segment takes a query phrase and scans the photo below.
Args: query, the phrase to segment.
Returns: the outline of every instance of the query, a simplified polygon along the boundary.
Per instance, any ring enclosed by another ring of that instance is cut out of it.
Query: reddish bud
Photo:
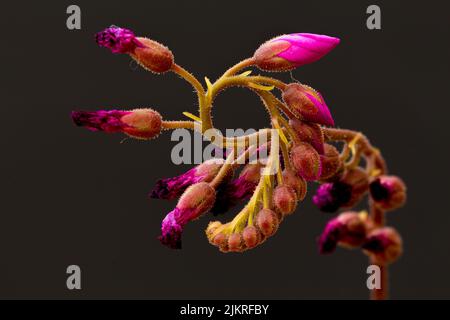
[[[334,126],[334,121],[329,110],[329,109],[320,93],[309,87],[298,83],[292,83],[286,86],[283,92],[282,97],[289,109],[299,118],[306,121],[320,124],[328,126]]]
[[[258,212],[258,213],[256,217],[256,222],[258,227],[263,235],[267,237],[272,236],[276,231],[278,227],[279,223],[277,216],[277,214],[273,211],[269,209],[263,209]]]
[[[297,197],[296,193],[294,189],[286,185],[280,185],[275,188],[273,194],[273,200],[274,208],[278,211],[284,215],[292,214],[295,210],[297,205]]]
[[[328,254],[333,252],[338,244],[344,247],[351,248],[359,247],[365,242],[367,230],[366,223],[357,212],[345,212],[328,222],[318,241],[320,253],[324,254]]]
[[[290,155],[292,164],[298,175],[304,178],[305,180],[310,181],[316,180],[320,177],[321,173],[321,164],[320,157],[316,150],[309,144],[305,143],[299,143],[292,148]]]
[[[370,183],[370,193],[373,200],[375,201],[376,205],[386,210],[392,210],[403,206],[406,201],[406,186],[400,178],[396,176],[388,176],[385,175],[378,177]]]
[[[161,131],[162,123],[162,119],[159,113],[154,110],[150,109],[133,109],[132,112],[122,117],[120,120],[129,126],[124,127],[123,131],[130,136],[136,138],[147,139],[151,139],[157,136]]]
[[[231,233],[228,239],[228,247],[229,251],[236,252],[240,252],[244,250],[242,235],[239,233]]]
[[[333,177],[338,171],[342,165],[342,161],[341,161],[339,152],[334,146],[329,144],[324,144],[324,154],[320,156],[322,169],[320,179],[323,180],[327,180]]]
[[[252,248],[256,246],[261,242],[262,238],[261,234],[260,233],[256,227],[252,226],[248,226],[246,227],[245,227],[242,234],[243,240],[247,248]]]
[[[302,201],[305,197],[307,192],[307,186],[306,182],[302,177],[298,176],[295,172],[291,170],[285,169],[282,174],[283,182],[286,185],[294,189],[296,193],[298,201]]]
[[[195,219],[212,208],[215,200],[215,189],[206,182],[201,182],[190,186],[186,190],[179,200],[177,207],[182,210],[192,210],[191,216],[191,220]]]
[[[301,142],[305,142],[311,144],[316,150],[320,154],[324,154],[324,135],[321,127],[317,124],[304,121],[294,118],[289,120],[290,127],[296,132],[298,138]]]
[[[351,186],[351,194],[350,199],[346,202],[342,203],[342,207],[346,208],[352,207],[358,203],[364,196],[367,192],[369,188],[369,177],[366,171],[359,167],[354,167],[356,168],[348,169],[340,181],[342,183]]]
[[[172,67],[174,63],[174,57],[172,53],[168,48],[161,44],[153,40],[147,39],[148,38],[137,37],[136,39],[143,45],[135,48],[131,55],[138,63],[146,69],[156,73],[163,73],[169,71]]]
[[[382,228],[376,229],[368,234],[367,239],[363,247],[365,253],[370,256],[373,257],[376,263],[384,264],[384,263],[388,264],[393,262],[398,259],[401,255],[403,251],[403,246],[401,237],[397,231],[393,228],[389,227],[384,227]]]

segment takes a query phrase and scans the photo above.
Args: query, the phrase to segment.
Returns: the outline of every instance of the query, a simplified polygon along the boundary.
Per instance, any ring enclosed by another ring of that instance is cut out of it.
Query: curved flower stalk
[[[233,66],[214,82],[205,77],[205,86],[195,77],[175,62],[172,52],[165,46],[151,39],[137,36],[130,30],[113,26],[96,34],[96,42],[114,53],[127,54],[145,69],[157,73],[174,72],[191,84],[196,91],[199,111],[197,115],[187,112],[182,113],[191,119],[167,121],[155,110],[148,108],[126,110],[76,111],[71,114],[75,124],[93,131],[103,131],[109,133],[123,132],[133,138],[147,140],[156,138],[162,130],[185,128],[199,131],[219,149],[231,150],[224,159],[209,160],[179,176],[159,180],[149,196],[159,199],[179,199],[177,205],[163,220],[159,239],[163,245],[176,249],[181,249],[183,228],[190,222],[208,214],[222,214],[244,201],[248,201],[234,218],[226,223],[211,221],[206,230],[207,239],[222,252],[242,252],[258,246],[274,235],[285,218],[294,213],[299,203],[305,199],[309,183],[319,183],[318,189],[312,200],[322,211],[335,212],[342,208],[348,210],[330,219],[318,239],[319,253],[330,254],[340,247],[360,250],[369,257],[370,263],[380,266],[383,282],[381,288],[372,290],[371,295],[374,300],[387,298],[387,266],[399,258],[402,252],[402,240],[395,228],[385,226],[385,212],[401,207],[406,201],[406,186],[400,178],[387,174],[387,167],[381,154],[361,132],[333,128],[335,121],[323,95],[313,88],[297,82],[287,83],[271,77],[251,74],[252,70],[244,70],[253,66],[266,71],[285,71],[318,61],[335,48],[341,42],[338,38],[315,34],[299,33],[276,37],[261,45],[252,56]],[[260,129],[257,133],[231,138],[225,137],[216,130],[217,135],[212,136],[209,129],[215,129],[212,119],[213,101],[224,89],[238,86],[248,88],[260,98],[269,116],[271,127]],[[368,211],[358,212],[350,210],[368,196]],[[252,156],[261,154],[263,150],[268,151],[268,157],[252,162]],[[260,147],[257,141],[267,141]],[[338,141],[342,146],[340,151],[336,146]]]

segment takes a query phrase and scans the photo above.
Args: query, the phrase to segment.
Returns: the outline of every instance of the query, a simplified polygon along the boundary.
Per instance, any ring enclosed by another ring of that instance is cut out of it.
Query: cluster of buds
[[[359,132],[334,128],[335,122],[322,94],[309,86],[298,82],[288,83],[266,76],[250,76],[251,70],[240,72],[245,68],[255,66],[264,71],[275,72],[288,71],[321,59],[340,43],[338,38],[323,35],[300,33],[278,36],[261,45],[250,58],[244,60],[229,69],[213,84],[205,77],[206,88],[191,74],[175,63],[173,54],[167,47],[151,39],[137,36],[130,30],[112,26],[95,35],[97,43],[115,53],[127,54],[145,69],[157,73],[174,72],[192,84],[199,98],[199,114],[183,113],[194,121],[163,121],[159,113],[149,108],[126,110],[79,111],[71,113],[74,123],[94,131],[121,132],[138,139],[153,139],[163,130],[183,128],[194,129],[196,124],[200,124],[202,134],[213,127],[211,112],[214,98],[227,87],[237,86],[246,87],[259,95],[269,113],[272,125],[270,140],[263,147],[255,144],[249,135],[231,139],[222,136],[210,141],[228,152],[227,156],[209,160],[176,177],[159,180],[150,194],[150,198],[171,200],[179,198],[177,206],[163,218],[160,242],[171,248],[181,248],[182,231],[187,223],[209,213],[215,215],[224,214],[234,207],[248,201],[230,222],[212,221],[205,232],[209,242],[224,252],[240,252],[256,247],[275,234],[284,218],[294,213],[299,203],[305,199],[309,183],[318,183],[319,187],[312,200],[322,211],[334,212],[342,208],[353,208],[369,193],[370,215],[351,211],[343,213],[330,220],[319,239],[320,253],[332,253],[338,245],[350,248],[360,248],[379,264],[392,263],[402,253],[402,240],[393,228],[384,226],[384,212],[398,208],[406,202],[406,186],[398,177],[386,175],[386,167],[379,151]],[[265,149],[270,151],[265,161],[250,162],[251,155]],[[280,91],[280,98],[271,92],[275,88]],[[236,147],[245,147],[239,154]],[[261,129],[258,133],[266,133],[268,129]],[[342,151],[336,147],[343,142]],[[363,158],[366,167],[360,166]]]

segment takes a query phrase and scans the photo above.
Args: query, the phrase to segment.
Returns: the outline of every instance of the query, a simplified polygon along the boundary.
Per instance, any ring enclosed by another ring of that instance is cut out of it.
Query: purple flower
[[[114,53],[129,53],[133,52],[136,47],[145,47],[141,42],[137,40],[134,34],[131,30],[114,26],[112,26],[100,32],[95,35],[95,39],[98,45],[104,47],[108,48]]]
[[[362,247],[365,253],[373,257],[377,263],[391,263],[398,259],[402,255],[403,249],[403,242],[401,237],[397,231],[393,228],[389,227],[383,227],[374,230],[368,234],[365,242]]]
[[[400,178],[396,176],[392,176],[382,175],[370,183],[370,193],[372,198],[377,204],[379,206],[386,210],[391,210],[403,206],[406,201],[406,187],[404,183]]]
[[[159,180],[149,195],[151,198],[160,199],[172,200],[179,197],[187,188],[193,184],[204,181],[205,182],[210,182],[217,174],[223,163],[220,159],[211,159],[193,168],[181,175],[174,177]]]
[[[346,183],[340,182],[335,182],[331,183],[324,183],[320,185],[313,197],[313,202],[321,211],[328,212],[332,213],[337,211],[342,205],[347,203],[351,199],[352,193],[352,187]]]

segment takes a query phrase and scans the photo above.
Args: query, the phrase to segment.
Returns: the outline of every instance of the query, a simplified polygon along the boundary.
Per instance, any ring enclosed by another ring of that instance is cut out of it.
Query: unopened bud
[[[301,142],[305,142],[311,144],[316,150],[320,155],[324,154],[324,136],[323,132],[321,128],[318,124],[304,121],[295,118],[289,119],[289,124],[296,134],[298,138]]]
[[[366,171],[359,167],[355,167],[357,168],[348,169],[340,181],[342,183],[351,186],[351,195],[350,199],[346,202],[342,203],[341,207],[348,208],[352,207],[355,205],[362,199],[367,192],[369,188],[369,177]]]
[[[310,144],[306,143],[299,143],[292,148],[290,156],[292,164],[298,175],[304,178],[305,180],[310,181],[316,180],[320,177],[321,173],[321,164],[320,157],[318,153]]]
[[[307,191],[307,184],[305,180],[301,177],[297,175],[294,171],[287,169],[285,169],[282,174],[283,182],[286,185],[294,189],[297,195],[297,200],[301,201],[305,198]]]
[[[292,214],[295,210],[297,205],[297,197],[296,193],[294,189],[286,185],[280,185],[275,188],[273,194],[273,200],[274,208],[278,211],[284,215]]]
[[[244,250],[245,248],[243,245],[243,241],[241,233],[231,233],[228,239],[228,247],[229,251],[236,252],[240,252]]]
[[[385,175],[378,177],[370,183],[370,193],[373,200],[375,201],[376,205],[386,210],[392,210],[403,206],[406,201],[406,186],[400,178],[396,176],[388,176]]]
[[[401,237],[397,231],[393,228],[389,227],[385,227],[376,229],[369,234],[365,243],[363,246],[364,252],[375,259],[376,262],[382,264],[386,263],[387,264],[391,263],[398,259],[401,255],[403,251],[403,246]]]
[[[161,44],[153,40],[145,38],[137,37],[138,41],[143,44],[143,47],[136,47],[131,56],[142,66],[147,69],[156,73],[163,73],[169,71],[172,67],[174,63],[174,57],[172,53],[168,48]]]
[[[341,161],[339,152],[334,146],[329,144],[324,144],[324,154],[320,156],[322,169],[320,179],[322,180],[326,180],[331,178],[335,175],[342,165],[342,161]]]
[[[260,210],[257,215],[256,218],[257,225],[263,235],[267,237],[271,236],[275,233],[277,229],[279,224],[279,219],[278,221],[277,215],[274,211],[265,208],[265,209]]]
[[[205,213],[211,209],[214,203],[215,199],[215,189],[206,182],[201,182],[190,186],[186,190],[180,198],[176,208],[183,210],[191,210],[191,220],[198,218],[201,215]]]
[[[317,61],[333,49],[339,44],[340,39],[323,35],[304,33],[295,33],[293,34],[287,34],[276,37],[266,42],[255,52],[254,56],[255,64],[260,68],[267,71],[283,71],[295,69],[297,67]]]
[[[291,111],[299,118],[306,121],[320,124],[328,126],[334,126],[334,121],[329,110],[329,109],[320,93],[309,87],[298,83],[292,83],[287,85],[282,94],[283,99]]]
[[[256,227],[252,226],[248,226],[246,227],[245,227],[242,233],[243,240],[247,248],[252,248],[256,246],[261,242],[262,238],[262,237],[259,231]]]

